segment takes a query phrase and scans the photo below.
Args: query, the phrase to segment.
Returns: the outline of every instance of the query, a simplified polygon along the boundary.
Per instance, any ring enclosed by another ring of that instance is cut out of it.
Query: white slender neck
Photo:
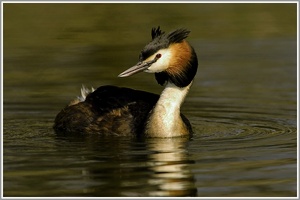
[[[159,99],[151,113],[147,124],[146,131],[146,135],[150,137],[173,137],[185,135],[189,134],[188,128],[187,128],[180,115],[180,108],[192,84],[192,82],[187,86],[182,88],[178,87],[172,83],[168,82],[165,88],[162,92]]]

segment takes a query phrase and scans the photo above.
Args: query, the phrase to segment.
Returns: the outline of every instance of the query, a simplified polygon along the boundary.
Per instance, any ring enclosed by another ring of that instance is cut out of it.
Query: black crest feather
[[[169,41],[169,44],[175,43],[179,43],[180,42],[186,38],[187,38],[190,32],[191,31],[189,31],[185,29],[178,29],[174,31],[170,33],[169,33],[167,37]]]
[[[162,49],[166,48],[170,45],[174,43],[179,43],[186,38],[187,38],[190,32],[191,31],[189,31],[185,29],[178,29],[167,34],[160,29],[160,26],[156,27],[158,28],[152,28],[151,32],[152,40],[145,46],[141,52],[140,57],[140,61],[142,61],[152,55],[160,49]]]
[[[159,36],[164,34],[165,33],[160,30],[160,26],[156,27],[158,28],[152,28],[151,34],[152,38],[152,40]]]

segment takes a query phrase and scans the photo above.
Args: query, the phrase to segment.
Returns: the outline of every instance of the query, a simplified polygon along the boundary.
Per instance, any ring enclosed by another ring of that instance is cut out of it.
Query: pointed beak
[[[147,69],[161,57],[159,56],[160,57],[156,57],[152,60],[148,61],[143,61],[139,62],[134,66],[130,68],[118,75],[118,77],[127,77],[132,75],[138,73]]]
[[[145,70],[149,67],[150,67],[152,63],[148,62],[138,62],[136,65],[130,68],[118,75],[118,77],[127,77],[140,72]]]

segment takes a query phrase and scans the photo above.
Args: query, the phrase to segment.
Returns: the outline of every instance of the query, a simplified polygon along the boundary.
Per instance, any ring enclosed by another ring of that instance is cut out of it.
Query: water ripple
[[[294,121],[296,117],[293,113],[287,113],[286,111],[278,110],[275,111],[266,109],[262,111],[261,109],[257,110],[249,108],[242,107],[238,109],[236,107],[232,108],[226,107],[219,107],[217,108],[206,108],[201,110],[198,114],[194,113],[196,116],[190,119],[193,123],[195,129],[196,137],[200,137],[205,140],[221,139],[234,139],[232,138],[247,140],[252,139],[250,140],[260,139],[278,136],[280,135],[295,134],[295,138],[297,129]]]

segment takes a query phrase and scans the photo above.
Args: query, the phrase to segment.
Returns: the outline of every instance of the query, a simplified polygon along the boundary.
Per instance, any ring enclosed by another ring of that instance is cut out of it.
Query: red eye
[[[156,54],[156,57],[157,59],[161,57],[161,54]]]

